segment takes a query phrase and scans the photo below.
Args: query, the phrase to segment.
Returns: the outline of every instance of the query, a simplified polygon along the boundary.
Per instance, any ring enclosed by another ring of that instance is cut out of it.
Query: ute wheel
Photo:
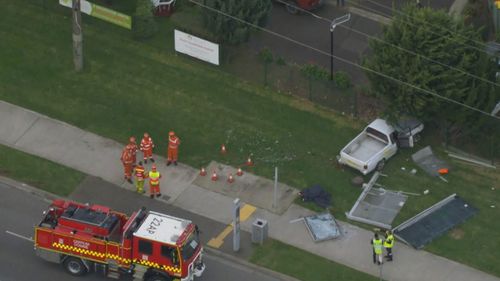
[[[293,14],[298,14],[299,11],[297,7],[297,3],[294,1],[286,1],[286,2],[285,6],[288,13]]]
[[[385,159],[380,160],[377,164],[376,169],[378,171],[382,171],[383,167],[384,169],[385,163]]]
[[[87,273],[87,269],[83,263],[81,259],[73,257],[68,257],[64,262],[64,266],[67,271],[72,275],[77,276],[81,276]]]

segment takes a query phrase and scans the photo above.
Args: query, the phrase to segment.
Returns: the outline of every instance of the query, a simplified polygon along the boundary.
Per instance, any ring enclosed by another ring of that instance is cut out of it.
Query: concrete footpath
[[[231,187],[222,177],[219,182],[221,186],[218,190],[213,186],[199,186],[200,182],[198,170],[182,164],[166,167],[163,158],[156,156],[158,167],[163,176],[161,183],[163,196],[160,201],[226,224],[231,222],[233,195],[246,199],[248,204],[247,213],[250,217],[242,223],[242,230],[251,231],[251,225],[256,217],[269,221],[269,234],[272,238],[378,277],[381,269],[372,263],[370,241],[373,233],[340,221],[344,235],[339,239],[317,243],[313,242],[303,223],[290,223],[290,221],[313,213],[309,210],[290,202],[290,197],[297,193],[293,188],[280,184],[280,193],[279,210],[268,207],[268,203],[262,201],[265,197],[263,193],[253,196],[254,189],[248,188],[254,181],[265,186],[273,182],[248,174],[246,179],[236,177],[236,181],[248,181],[245,186],[240,186],[237,192],[230,192]],[[123,144],[96,135],[67,124],[4,102],[0,102],[0,143],[25,152],[42,157],[99,178],[128,190],[134,190],[133,186],[123,180],[123,173],[119,159]],[[440,281],[469,281],[474,280],[491,281],[500,279],[459,263],[422,251],[417,251],[398,242],[394,248],[395,262],[385,263],[382,271],[383,279],[415,281],[427,280]],[[272,188],[261,188],[257,192],[268,192],[267,198],[272,198]],[[231,243],[230,235],[224,243]],[[223,170],[229,167],[218,167]]]

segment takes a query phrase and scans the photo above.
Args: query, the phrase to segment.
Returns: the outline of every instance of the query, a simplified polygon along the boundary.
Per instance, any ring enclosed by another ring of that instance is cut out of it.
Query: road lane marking
[[[208,241],[207,245],[213,248],[220,248],[224,242],[224,239],[230,234],[233,229],[233,225],[232,223],[226,227],[217,237],[213,238]],[[240,213],[240,222],[246,221],[255,211],[256,209],[257,208],[249,204],[246,204],[241,208]]]
[[[29,238],[25,236],[18,234],[7,230],[5,231],[6,233],[19,238],[32,242],[34,242],[34,241],[31,237]]]

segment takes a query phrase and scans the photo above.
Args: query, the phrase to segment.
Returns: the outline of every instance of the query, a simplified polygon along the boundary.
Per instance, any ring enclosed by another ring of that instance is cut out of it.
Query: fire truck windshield
[[[200,245],[198,232],[197,231],[193,231],[187,239],[186,242],[181,249],[181,252],[183,260],[186,261],[190,259],[196,252]]]

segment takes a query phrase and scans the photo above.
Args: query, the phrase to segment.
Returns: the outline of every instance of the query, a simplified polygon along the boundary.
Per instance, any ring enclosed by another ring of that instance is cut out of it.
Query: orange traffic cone
[[[201,175],[199,176],[205,176],[206,175],[206,171],[204,167],[202,167],[199,174]]]
[[[217,181],[218,179],[218,177],[216,172],[214,169],[211,179],[213,181]]]
[[[233,183],[234,182],[234,178],[231,172],[228,177],[228,181],[227,179],[228,183]]]
[[[246,163],[247,166],[252,166],[253,164],[252,160],[251,160],[250,156],[249,156]]]
[[[221,149],[221,153],[224,154],[226,153],[226,148],[224,144],[222,144]]]
[[[237,176],[242,176],[243,174],[243,172],[241,168],[238,168],[237,173],[236,172]]]

